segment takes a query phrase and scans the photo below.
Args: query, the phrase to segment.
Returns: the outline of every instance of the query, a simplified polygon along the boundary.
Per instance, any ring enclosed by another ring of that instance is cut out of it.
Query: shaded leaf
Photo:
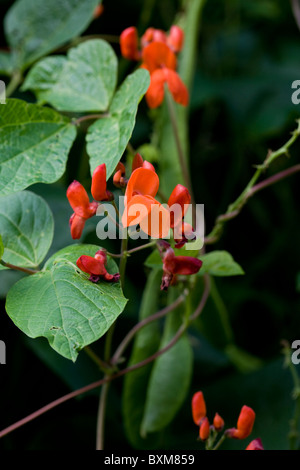
[[[69,151],[76,136],[76,130],[69,119],[48,108],[44,108],[16,99],[8,99],[6,106],[1,106],[0,125],[0,195],[4,195],[17,192],[37,182],[52,183],[59,179],[64,172]]]
[[[83,2],[79,0],[51,0],[51,2],[46,2],[42,0],[17,0],[9,10],[4,20],[4,27],[7,40],[13,51],[14,59],[14,67],[18,69],[25,68],[34,62],[82,33],[87,27],[92,20],[95,7],[99,4],[99,0],[86,0]]]
[[[54,229],[54,223],[52,214],[46,202],[39,196],[28,191],[24,191],[8,196],[0,197],[0,229],[2,236],[4,247],[4,261],[22,267],[35,268],[43,261],[49,250],[52,242]]]
[[[229,276],[240,275],[244,274],[244,272],[240,265],[234,261],[233,257],[226,251],[215,251],[200,256],[203,263],[199,275],[206,273],[208,273],[214,276]]]
[[[61,56],[52,56],[41,60],[31,69],[22,87],[22,90],[33,90],[40,104],[47,103],[51,104],[55,109],[73,112],[82,112],[105,111],[108,107],[113,95],[115,89],[117,78],[117,58],[111,46],[105,41],[96,39],[87,41],[74,48],[69,50],[67,57]]]

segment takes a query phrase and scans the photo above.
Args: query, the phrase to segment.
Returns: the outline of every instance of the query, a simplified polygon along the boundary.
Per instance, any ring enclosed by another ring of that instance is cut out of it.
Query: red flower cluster
[[[176,71],[177,61],[176,54],[182,49],[184,40],[184,34],[181,28],[173,24],[168,35],[163,31],[149,27],[141,38],[140,43],[141,48],[139,48],[139,40],[137,31],[135,27],[130,27],[124,30],[120,36],[120,42],[121,54],[126,58],[130,60],[142,61],[141,67],[147,69],[150,74],[150,85],[145,95],[147,103],[150,108],[156,108],[160,106],[164,98],[165,84],[167,84],[169,90],[176,102],[182,105],[187,106],[189,99],[189,92]]]
[[[224,426],[224,420],[217,412],[215,415],[211,426],[207,417],[206,405],[202,391],[197,391],[192,398],[192,414],[194,423],[199,427],[199,437],[202,441],[206,441],[210,437],[210,433],[215,431],[220,432]],[[238,419],[236,428],[232,428],[225,430],[225,436],[229,438],[240,439],[245,439],[251,434],[255,419],[255,413],[252,408],[244,405],[241,410]],[[260,438],[254,440],[247,446],[246,450],[264,450]]]
[[[152,164],[143,160],[141,156],[137,154],[134,159],[132,169],[133,170],[128,182],[125,194],[125,208],[122,219],[123,226],[127,227],[135,225],[140,225],[141,230],[154,238],[166,238],[171,227],[174,233],[174,238],[178,247],[182,247],[193,231],[191,225],[183,221],[186,212],[191,201],[191,197],[187,188],[179,184],[173,190],[169,198],[167,208],[155,199],[159,188],[159,178]]]
[[[108,273],[105,266],[107,262],[107,258],[105,250],[98,250],[94,257],[89,256],[85,255],[81,256],[78,259],[76,263],[79,269],[84,272],[90,274],[89,280],[95,283],[97,283],[101,278],[109,282],[115,282],[119,281],[120,277],[120,273],[112,274]]]
[[[115,186],[125,188],[125,209],[121,219],[124,227],[139,225],[140,229],[154,238],[160,239],[166,237],[172,228],[176,247],[182,247],[188,240],[194,229],[187,223],[183,221],[191,199],[189,192],[185,187],[179,184],[174,188],[168,201],[167,208],[155,199],[159,186],[159,178],[152,164],[142,158],[140,154],[136,154],[132,164],[132,172],[128,181],[125,176],[125,167],[121,162],[117,165],[113,180]],[[94,201],[90,202],[87,192],[79,181],[73,181],[67,189],[67,197],[74,212],[70,218],[71,235],[73,239],[80,239],[86,220],[95,215],[98,207],[98,201],[111,201],[114,195],[107,190],[106,181],[106,164],[101,164],[94,170],[92,178],[91,191]],[[175,283],[177,275],[189,275],[197,273],[202,265],[202,261],[196,258],[185,256],[176,256],[169,243],[161,242],[161,253],[163,260],[163,275],[161,289],[166,290],[170,284]],[[83,271],[90,274],[90,280],[97,283],[100,278],[109,281],[115,281],[119,280],[119,274],[115,275],[108,274],[105,267],[106,261],[106,255],[104,251],[98,251],[94,258],[89,256],[81,256],[77,262],[77,266]]]
[[[70,223],[71,235],[73,239],[80,239],[86,220],[94,216],[96,213],[98,206],[98,201],[108,201],[113,199],[113,195],[106,188],[106,164],[101,164],[93,171],[91,190],[92,196],[96,200],[90,203],[88,195],[82,184],[75,180],[69,186],[67,190],[67,198],[74,212],[70,218],[69,223]]]
[[[209,438],[211,427],[208,419],[206,415],[207,413],[205,400],[202,391],[198,391],[193,395],[192,402],[192,414],[194,423],[199,427],[199,437],[203,442]],[[224,425],[224,421],[220,415],[217,412],[214,417],[212,428],[219,432],[223,429]]]

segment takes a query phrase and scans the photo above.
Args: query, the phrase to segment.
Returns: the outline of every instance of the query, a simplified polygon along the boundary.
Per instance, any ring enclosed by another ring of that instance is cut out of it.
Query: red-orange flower
[[[92,176],[92,180],[91,191],[93,198],[97,201],[109,201],[113,199],[113,194],[105,188],[107,187],[106,180],[106,165],[103,163],[95,168],[95,169]]]
[[[156,29],[152,27],[149,27],[145,32],[141,38],[141,44],[142,48],[146,47],[148,44],[154,41],[158,41],[166,43],[167,41],[167,36],[165,32],[159,29]]]
[[[163,260],[163,275],[162,279],[161,290],[167,290],[170,285],[174,280],[174,276],[179,275],[189,275],[196,274],[200,269],[202,265],[202,261],[196,258],[187,256],[175,256],[174,250],[170,246],[166,251]]]
[[[145,160],[145,162],[142,157],[139,153],[136,153],[132,163],[132,173],[135,169],[139,168],[144,167],[142,168],[147,168],[155,172],[155,169],[153,165],[149,162]]]
[[[256,438],[258,439],[255,439],[249,443],[245,450],[264,450],[262,443],[260,438]]]
[[[192,400],[192,414],[194,423],[198,426],[199,426],[202,420],[206,415],[207,410],[206,409],[206,405],[204,397],[202,391],[198,391],[193,395]]]
[[[204,441],[208,439],[210,432],[210,426],[209,421],[207,417],[204,417],[200,425],[199,432],[199,436],[202,441]]]
[[[227,437],[238,439],[245,439],[251,434],[253,427],[255,419],[255,413],[252,408],[248,407],[249,406],[244,405],[241,410],[237,423],[237,428],[233,428],[226,430]]]
[[[78,259],[76,263],[79,269],[84,272],[90,274],[89,280],[96,283],[102,278],[106,281],[111,282],[117,282],[120,278],[120,273],[112,274],[108,273],[105,266],[107,261],[106,252],[103,250],[98,250],[94,257],[83,255]]]
[[[178,74],[174,70],[164,68],[155,70],[151,75],[150,80],[150,85],[146,93],[145,97],[149,108],[155,108],[159,107],[162,103],[164,98],[165,88],[165,84],[167,85],[170,92],[173,97],[174,101],[184,106],[187,106],[189,101],[189,94],[187,89],[185,85]]]
[[[134,60],[138,61],[140,58],[140,53],[138,45],[138,36],[137,31],[135,27],[130,27],[126,29],[121,33],[120,38],[120,43],[121,53],[123,57],[129,60]]]
[[[224,426],[224,421],[222,417],[217,413],[216,413],[214,417],[213,424],[213,425],[217,432],[218,431],[222,430]]]
[[[142,59],[143,61],[141,67],[146,68],[151,74],[155,71],[161,69],[162,67],[176,71],[177,60],[175,55],[171,49],[165,43],[161,42],[152,42],[143,49],[142,54]]]
[[[73,239],[78,239],[81,237],[82,233],[86,220],[90,218],[96,214],[98,203],[94,201],[90,203],[88,195],[86,191],[82,185],[77,181],[73,181],[69,186],[67,190],[67,197],[70,204],[74,212],[70,218],[69,224],[70,222],[71,235]]]
[[[144,161],[138,153],[134,159],[132,167],[133,171],[127,185],[125,196],[125,209],[122,218],[122,222],[124,227],[136,225],[140,225],[141,230],[154,238],[166,238],[171,228],[182,236],[182,220],[190,203],[191,199],[189,192],[185,187],[179,184],[174,189],[168,201],[168,207],[164,207],[160,202],[155,199],[159,186],[159,179],[151,163]],[[180,224],[180,230],[176,230]],[[183,241],[181,236],[179,241]]]
[[[119,162],[116,168],[115,173],[113,177],[113,184],[117,187],[121,188],[126,186],[126,182],[124,177],[125,175],[125,167],[123,163],[121,162]]]
[[[184,40],[184,33],[182,29],[176,25],[173,25],[170,30],[170,31],[169,35],[167,39],[167,43],[172,50],[176,53],[180,52],[183,46]]]
[[[176,71],[177,61],[175,53],[179,52],[182,48],[184,39],[184,34],[181,28],[175,25],[171,27],[169,35],[160,30],[152,28],[148,28],[141,39],[141,52],[139,51],[137,30],[134,27],[128,28],[120,35],[121,54],[125,57],[132,60],[139,60],[140,56],[142,59],[141,67],[147,69],[150,74],[150,85],[148,90],[145,95],[147,103],[150,108],[155,108],[161,105],[164,98],[165,85],[167,86],[174,100],[183,106],[187,106],[189,99],[189,95],[188,90]]]

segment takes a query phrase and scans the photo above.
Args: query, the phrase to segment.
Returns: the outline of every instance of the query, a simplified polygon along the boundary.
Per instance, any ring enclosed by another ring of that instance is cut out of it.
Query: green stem
[[[99,368],[102,372],[106,373],[111,369],[109,365],[104,361],[100,358],[98,356],[89,346],[87,346],[83,348],[85,352]]]
[[[217,443],[212,449],[212,450],[216,450],[219,449],[219,448],[225,440],[227,436],[226,435],[225,433],[224,433]]]
[[[187,164],[187,159],[184,153],[183,148],[181,144],[177,122],[177,119],[174,104],[172,98],[166,87],[165,91],[166,101],[173,132],[176,144],[178,157],[183,177],[185,184],[189,191],[192,199],[192,204],[195,205],[194,200],[190,175],[189,170]]]
[[[97,423],[96,446],[96,450],[104,450],[104,434],[105,422],[106,406],[108,393],[110,382],[107,382],[102,385],[100,394],[98,412],[97,419]]]
[[[119,270],[120,274],[121,284],[123,289],[124,289],[125,279],[125,273],[127,261],[127,254],[128,238],[128,234],[126,234],[126,237],[122,239],[121,252],[122,258],[121,258]]]
[[[109,114],[107,113],[98,114],[100,113],[96,114],[93,114],[82,116],[78,118],[73,120],[72,123],[74,125],[78,125],[83,122],[89,120],[94,120],[104,118],[109,116]]]
[[[224,332],[226,338],[226,342],[230,344],[234,342],[234,337],[233,333],[229,319],[229,317],[227,309],[221,297],[216,285],[215,281],[212,276],[210,279],[211,287],[211,296],[217,310]]]
[[[107,382],[102,385],[99,401],[97,420],[96,446],[96,450],[104,450],[104,435],[105,425],[106,405],[110,383],[111,382]],[[127,259],[127,255],[128,237],[126,233],[126,237],[122,239],[121,252],[122,256],[119,269],[120,273],[120,277],[122,288],[124,288],[124,282]],[[116,323],[113,323],[106,335],[105,341],[104,354],[104,360],[108,362],[110,359],[111,354],[112,344],[113,335]],[[111,374],[106,374],[104,379],[108,379]]]
[[[6,98],[9,98],[14,92],[21,83],[22,81],[22,75],[19,71],[15,71],[17,72],[14,72],[9,83],[8,84],[6,88]]]

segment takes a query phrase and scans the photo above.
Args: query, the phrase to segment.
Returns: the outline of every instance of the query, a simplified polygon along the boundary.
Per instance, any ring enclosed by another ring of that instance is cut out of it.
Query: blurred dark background
[[[199,322],[190,332],[195,354],[193,379],[190,395],[171,427],[163,433],[161,449],[199,449],[203,447],[197,441],[197,430],[191,420],[190,400],[195,390],[204,390],[210,417],[217,411],[224,417],[228,426],[234,426],[241,406],[247,404],[255,409],[257,417],[252,437],[261,437],[266,449],[288,449],[289,421],[293,415],[295,403],[292,398],[292,381],[288,370],[283,367],[282,340],[293,341],[300,338],[300,252],[298,247],[300,232],[299,206],[300,196],[299,173],[259,193],[247,203],[240,215],[226,225],[223,236],[214,248],[229,251],[246,272],[245,277],[215,278],[216,286],[229,318],[236,345],[260,360],[260,367],[247,373],[236,368],[225,353],[226,339],[218,323],[215,303],[210,300]],[[253,175],[254,165],[262,163],[269,149],[275,150],[283,145],[297,126],[295,120],[300,117],[300,105],[291,104],[292,82],[300,78],[300,33],[288,1],[264,0],[249,3],[242,0],[210,0],[205,6],[199,34],[197,63],[190,108],[190,155],[191,173],[197,202],[204,203],[207,231],[211,229],[215,220],[240,193]],[[7,344],[7,365],[0,365],[0,429],[4,428],[52,400],[98,378],[97,370],[82,352],[76,366],[59,357],[42,341],[31,341],[18,331],[6,315],[2,299],[0,321],[0,338]],[[1,440],[0,449],[94,449],[98,391],[60,406]],[[104,14],[93,22],[85,34],[104,34],[117,36],[128,26],[137,25],[141,34],[149,26],[168,30],[180,8],[180,2],[173,0],[104,0]],[[65,196],[66,185],[78,175],[78,149],[83,148],[80,136],[69,157],[67,173],[58,184],[47,187],[38,185],[32,189],[44,196],[54,212],[57,238],[52,251],[71,243],[67,222],[70,212]],[[119,319],[115,339],[116,343],[135,321],[147,272],[143,269],[142,256],[130,259],[126,294],[131,300],[126,315]],[[122,425],[121,402],[122,382],[121,378],[111,386],[107,419],[106,449],[130,449]],[[151,124],[146,106],[142,101],[132,143],[136,147],[149,140]],[[300,141],[292,147],[289,158],[282,157],[272,165],[265,176],[270,176],[299,162],[300,146]],[[16,275],[11,273],[8,280],[0,276],[0,293],[3,298]],[[97,243],[92,222],[83,241]],[[245,449],[245,442],[229,442],[224,448]],[[1,0],[2,16],[13,2]],[[121,58],[120,80],[129,67]],[[119,57],[119,44],[111,43]],[[0,47],[6,46],[2,31]]]

